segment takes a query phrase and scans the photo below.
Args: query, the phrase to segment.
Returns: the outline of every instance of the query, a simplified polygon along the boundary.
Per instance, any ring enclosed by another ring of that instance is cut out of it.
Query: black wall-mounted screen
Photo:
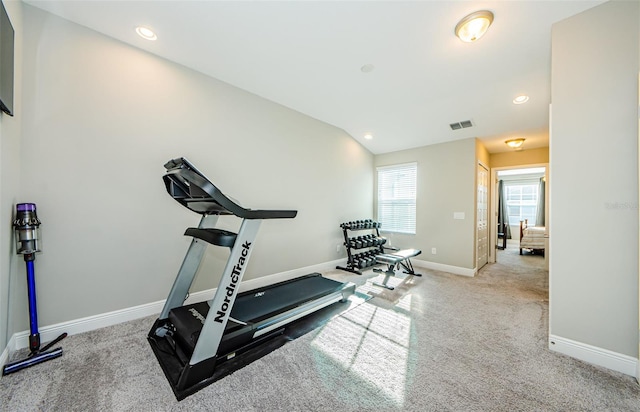
[[[14,69],[14,30],[12,26],[2,0],[0,0],[0,109],[9,115],[13,116]]]

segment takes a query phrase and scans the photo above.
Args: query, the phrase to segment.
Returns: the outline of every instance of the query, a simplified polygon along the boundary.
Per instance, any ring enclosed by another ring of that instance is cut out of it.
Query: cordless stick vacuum
[[[24,359],[3,366],[3,376],[61,356],[63,348],[49,349],[54,345],[66,337],[68,333],[64,333],[40,349],[40,337],[38,329],[35,276],[34,269],[35,253],[40,251],[39,247],[40,229],[39,231],[40,222],[36,214],[36,205],[32,203],[21,203],[16,206],[16,217],[13,223],[17,247],[17,253],[23,255],[26,264],[30,328],[29,344],[30,354]]]

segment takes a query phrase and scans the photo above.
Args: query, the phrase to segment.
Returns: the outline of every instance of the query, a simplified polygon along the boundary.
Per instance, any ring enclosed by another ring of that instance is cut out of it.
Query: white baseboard
[[[66,332],[69,335],[73,335],[110,326],[124,322],[159,313],[162,309],[164,301],[155,302],[87,317],[60,323],[39,328],[40,338],[41,342],[45,343],[54,339],[62,333]],[[12,339],[15,338],[15,345],[14,350],[27,348],[29,344],[28,339],[30,331],[22,331],[13,335]]]
[[[3,352],[0,355],[0,365],[5,365],[8,361],[10,356],[16,349],[16,341],[15,334],[14,334],[9,341]],[[2,374],[0,374],[0,379],[2,379]]]
[[[553,335],[549,335],[549,349],[583,361],[635,377],[638,365],[638,359],[633,357],[568,339]]]
[[[101,314],[51,325],[39,328],[40,337],[43,343],[49,342],[65,331],[69,336],[90,331],[161,313],[165,300],[154,302]],[[331,270],[343,260],[338,260],[278,273],[241,282],[240,292],[261,287],[302,276],[310,273]],[[10,354],[19,349],[27,348],[29,344],[28,339],[30,331],[23,331],[14,334],[0,357],[0,365],[5,364]],[[189,304],[212,299],[217,288],[205,290],[191,293],[185,303]]]
[[[0,355],[0,365],[4,365],[8,362],[10,353],[14,350],[11,347],[14,341],[13,336],[3,351]],[[0,379],[2,379],[2,374],[0,374]]]
[[[9,356],[9,348],[8,345],[0,355],[0,365],[4,365],[7,363]],[[0,373],[0,378],[1,380],[2,376]]]
[[[463,276],[474,277],[477,272],[475,268],[473,269],[466,268],[449,265],[438,263],[415,259],[411,259],[412,263],[416,266],[422,267],[428,269],[442,271]]]

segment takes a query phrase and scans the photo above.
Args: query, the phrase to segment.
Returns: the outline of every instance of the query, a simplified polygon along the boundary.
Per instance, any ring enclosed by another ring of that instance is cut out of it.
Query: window
[[[516,183],[506,182],[505,187],[505,201],[507,206],[509,223],[514,224],[527,218],[529,225],[536,225],[536,214],[538,199],[538,193],[539,183]]]
[[[544,225],[544,221],[536,222],[539,206],[541,209],[540,213],[544,214],[544,196],[540,197],[540,183],[545,174],[545,167],[536,167],[534,168],[517,169],[498,171],[498,177],[503,183],[503,199],[507,208],[508,219],[510,224],[517,226],[519,221],[528,220],[529,225]],[[537,203],[541,201],[541,206]]]
[[[398,165],[381,167],[377,168],[378,201],[377,204],[377,219],[381,224],[381,231],[411,234],[416,234],[416,195],[417,163],[411,163]]]

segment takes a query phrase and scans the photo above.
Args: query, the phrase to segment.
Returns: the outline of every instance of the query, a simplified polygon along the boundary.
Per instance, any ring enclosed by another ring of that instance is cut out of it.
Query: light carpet
[[[366,281],[378,276],[370,271],[361,277],[334,270],[325,274],[329,277],[356,281],[360,292],[371,294],[374,298],[182,401],[177,402],[146,340],[146,335],[154,320],[150,317],[66,338],[62,343],[65,352],[62,357],[0,379],[0,411],[429,411],[640,411],[640,389],[634,378],[594,366],[547,350],[548,318],[548,276],[542,256],[517,256],[517,248],[499,252],[498,263],[487,265],[473,278],[418,268],[422,278],[392,279],[398,285],[395,291],[382,290]]]

